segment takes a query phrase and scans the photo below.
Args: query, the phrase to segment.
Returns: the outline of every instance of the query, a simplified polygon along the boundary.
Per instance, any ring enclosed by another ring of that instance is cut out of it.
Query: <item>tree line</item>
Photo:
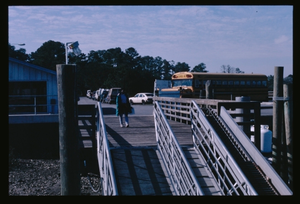
[[[200,63],[192,69],[186,62],[179,62],[169,61],[158,56],[157,57],[147,56],[141,56],[135,48],[131,47],[123,51],[118,47],[105,50],[92,50],[86,55],[85,53],[75,56],[72,52],[68,53],[68,58],[69,64],[77,64],[77,83],[79,92],[84,95],[87,89],[95,90],[100,88],[122,87],[127,90],[129,94],[133,95],[137,92],[153,92],[153,84],[155,79],[171,79],[171,77],[174,73],[182,71],[207,72],[205,63]],[[9,44],[9,56],[21,60],[53,70],[56,70],[56,64],[65,64],[65,45],[62,43],[49,40],[34,52],[26,55],[26,50],[22,48],[17,51],[14,46]]]
[[[134,47],[130,47],[123,51],[118,47],[105,50],[91,50],[88,54],[82,53],[76,57],[71,51],[68,55],[69,64],[77,64],[77,88],[80,94],[84,95],[88,89],[95,90],[102,88],[122,87],[127,90],[128,94],[132,95],[138,92],[152,92],[154,80],[159,79],[169,80],[174,73],[182,71],[201,72],[208,72],[205,63],[202,62],[192,68],[185,62],[179,62],[175,63],[173,60],[169,61],[158,56],[157,57],[147,56],[141,56]],[[63,43],[50,40],[46,42],[34,52],[27,54],[25,49],[21,48],[17,51],[14,46],[9,44],[9,56],[21,60],[53,70],[56,70],[56,64],[65,64],[65,46]],[[222,65],[220,68],[220,72],[227,73],[245,73],[238,68],[233,67],[229,65]],[[273,84],[273,77],[271,74],[268,78],[269,89],[272,90]]]

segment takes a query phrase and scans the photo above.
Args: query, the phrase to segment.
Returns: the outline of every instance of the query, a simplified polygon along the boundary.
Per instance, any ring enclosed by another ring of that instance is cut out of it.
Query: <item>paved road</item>
[[[148,104],[144,105],[135,104],[131,106],[135,109],[135,114],[129,116],[148,116],[153,115],[153,106],[152,104]],[[115,115],[116,104],[113,104],[101,103],[105,116],[106,115],[116,116]],[[80,99],[78,102],[78,104],[97,104],[97,101],[90,99],[86,97],[80,97]]]

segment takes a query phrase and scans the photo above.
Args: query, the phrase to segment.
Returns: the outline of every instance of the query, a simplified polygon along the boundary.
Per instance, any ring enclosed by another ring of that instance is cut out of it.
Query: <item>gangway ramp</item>
[[[155,136],[153,116],[129,116],[129,128],[120,127],[119,118],[115,116],[103,116],[103,113],[100,102],[97,106],[98,113],[97,118],[97,151],[100,175],[102,179],[102,195],[172,195],[171,189],[160,163],[160,159],[157,150]]]
[[[197,153],[192,145],[193,145],[190,125],[187,125],[169,120],[165,116],[158,102],[156,102],[154,106],[154,112],[156,136],[159,151],[162,158],[163,164],[166,171],[169,176],[172,187],[176,195],[222,195],[222,192],[213,177],[201,155]]]
[[[113,162],[119,195],[172,195],[170,188],[165,175],[162,169],[157,153],[155,149],[148,148],[128,149],[122,149],[118,148],[111,151],[113,160]]]
[[[292,192],[256,147],[239,127],[223,106],[218,113],[209,106],[199,106],[194,100],[188,101],[162,102],[162,109],[157,101],[155,105],[156,125],[156,131],[160,138],[158,145],[166,156],[166,162],[169,167],[174,162],[168,154],[170,150],[169,146],[172,146],[172,152],[179,152],[177,155],[181,154],[177,147],[172,144],[179,143],[181,137],[191,138],[192,145],[184,144],[188,146],[181,145],[181,149],[188,148],[197,152],[194,154],[203,159],[203,163],[214,178],[222,192],[223,195],[292,195]],[[175,121],[163,122],[167,117]],[[199,184],[201,190],[200,195],[204,194],[203,187]],[[171,135],[179,140],[169,140]],[[191,124],[182,127],[181,122]],[[189,186],[196,185],[196,182],[192,181]],[[181,156],[176,156],[175,163]],[[186,162],[181,162],[178,166]],[[184,151],[185,156],[187,151]],[[174,183],[181,182],[180,180]],[[184,166],[182,168],[188,168]]]
[[[199,183],[204,194],[205,195],[222,195],[222,193],[218,185],[207,166],[207,165],[204,159],[195,151],[193,147],[189,147],[185,146],[187,147],[182,147],[182,148],[187,159]]]
[[[168,122],[185,155],[193,171],[194,175],[195,175],[204,194],[205,195],[222,195],[222,193],[219,187],[207,165],[202,155],[197,153],[194,148],[193,146],[191,124],[181,123],[169,119]]]
[[[192,100],[191,107],[191,126],[192,128],[194,145],[205,158],[205,160],[225,195],[289,195],[293,194],[280,177],[270,165],[259,151],[227,112],[225,108],[221,107],[220,115],[218,115],[216,111],[210,108],[204,108],[200,109],[198,105]]]
[[[211,125],[215,128],[214,129],[222,141],[241,169],[250,182],[253,187],[256,191],[258,195],[279,195],[276,191],[264,176],[263,173],[258,167],[255,163],[247,158],[247,153],[243,151],[243,149],[238,147],[230,137],[230,133],[226,131],[225,126],[218,117],[214,114],[213,110],[207,110],[207,113],[208,112],[206,116]]]

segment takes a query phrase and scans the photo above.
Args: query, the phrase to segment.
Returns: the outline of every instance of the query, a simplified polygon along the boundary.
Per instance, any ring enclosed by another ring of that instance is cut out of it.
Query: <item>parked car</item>
[[[130,97],[129,100],[129,101],[131,104],[138,103],[144,104],[148,103],[152,103],[153,101],[153,93],[137,93],[134,97]]]
[[[87,90],[86,96],[89,98],[91,98],[91,90]]]
[[[95,95],[96,91],[92,91],[91,94],[91,99],[95,100]]]
[[[105,102],[104,101],[108,94],[109,90],[110,89],[103,89],[99,97],[99,101],[101,102]]]
[[[106,98],[105,98],[104,102],[111,104],[112,103],[116,103],[116,97],[119,92],[120,92],[121,88],[111,88],[108,93]]]
[[[99,89],[95,92],[95,100],[99,101],[100,97],[101,88]]]

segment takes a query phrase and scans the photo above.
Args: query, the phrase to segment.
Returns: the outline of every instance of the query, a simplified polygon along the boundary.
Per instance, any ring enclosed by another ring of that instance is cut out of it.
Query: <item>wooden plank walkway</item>
[[[200,185],[202,190],[205,195],[222,195],[221,191],[217,183],[212,174],[208,168],[207,164],[202,157],[199,157],[194,149],[195,148],[184,147],[183,150],[188,161]]]
[[[187,124],[182,123],[171,120],[168,120],[169,123],[173,132],[176,137],[177,140],[181,147],[182,146],[191,146],[193,144],[192,139],[192,135],[191,126]]]
[[[112,156],[115,173],[119,195],[172,195],[171,189],[162,167],[162,162],[159,156],[159,152],[155,149],[157,148],[155,135],[154,118],[153,116],[129,116],[129,128],[120,127],[118,117],[114,116],[105,116],[104,119],[106,125],[106,129]]]
[[[155,132],[154,121],[154,116],[129,116],[129,128],[121,127],[120,128],[119,119],[117,116],[104,116],[104,122],[105,120],[107,134],[110,145],[110,147],[143,147],[156,146]]]
[[[104,115],[104,119],[106,126],[107,134],[111,151],[119,195],[172,195],[172,189],[170,186],[169,180],[166,176],[167,174],[163,168],[162,163],[157,147],[155,135],[154,116],[129,116],[129,128],[120,128],[118,117],[110,115]],[[206,195],[220,195],[219,191],[213,178],[203,161],[198,158],[195,151],[191,149],[192,141],[190,125],[168,120],[171,127],[179,143],[183,148],[185,154],[203,190]],[[93,151],[93,139],[96,136],[92,128],[93,122],[89,116],[79,116],[78,122],[80,137],[80,143],[83,157],[91,163],[97,159],[89,158]]]
[[[199,157],[198,153],[194,150],[192,142],[192,136],[191,125],[186,124],[178,122],[172,120],[168,120],[174,134],[182,148],[185,155],[200,185],[202,190],[205,195],[222,195],[219,187],[211,172],[208,167],[206,162],[205,161],[202,157]]]
[[[109,116],[104,118],[106,124],[106,128],[108,135],[108,139],[110,143],[111,147],[139,147],[152,146],[156,146],[154,118],[153,116],[129,116],[129,128],[120,128],[118,117]],[[188,145],[192,145],[192,139],[191,135],[192,135],[190,127],[191,126],[181,123],[170,120],[168,120],[173,131],[180,145],[184,146]]]
[[[160,154],[154,149],[115,149],[111,150],[115,172],[118,190],[119,195],[172,195],[169,184],[161,166],[161,162],[158,156]]]

